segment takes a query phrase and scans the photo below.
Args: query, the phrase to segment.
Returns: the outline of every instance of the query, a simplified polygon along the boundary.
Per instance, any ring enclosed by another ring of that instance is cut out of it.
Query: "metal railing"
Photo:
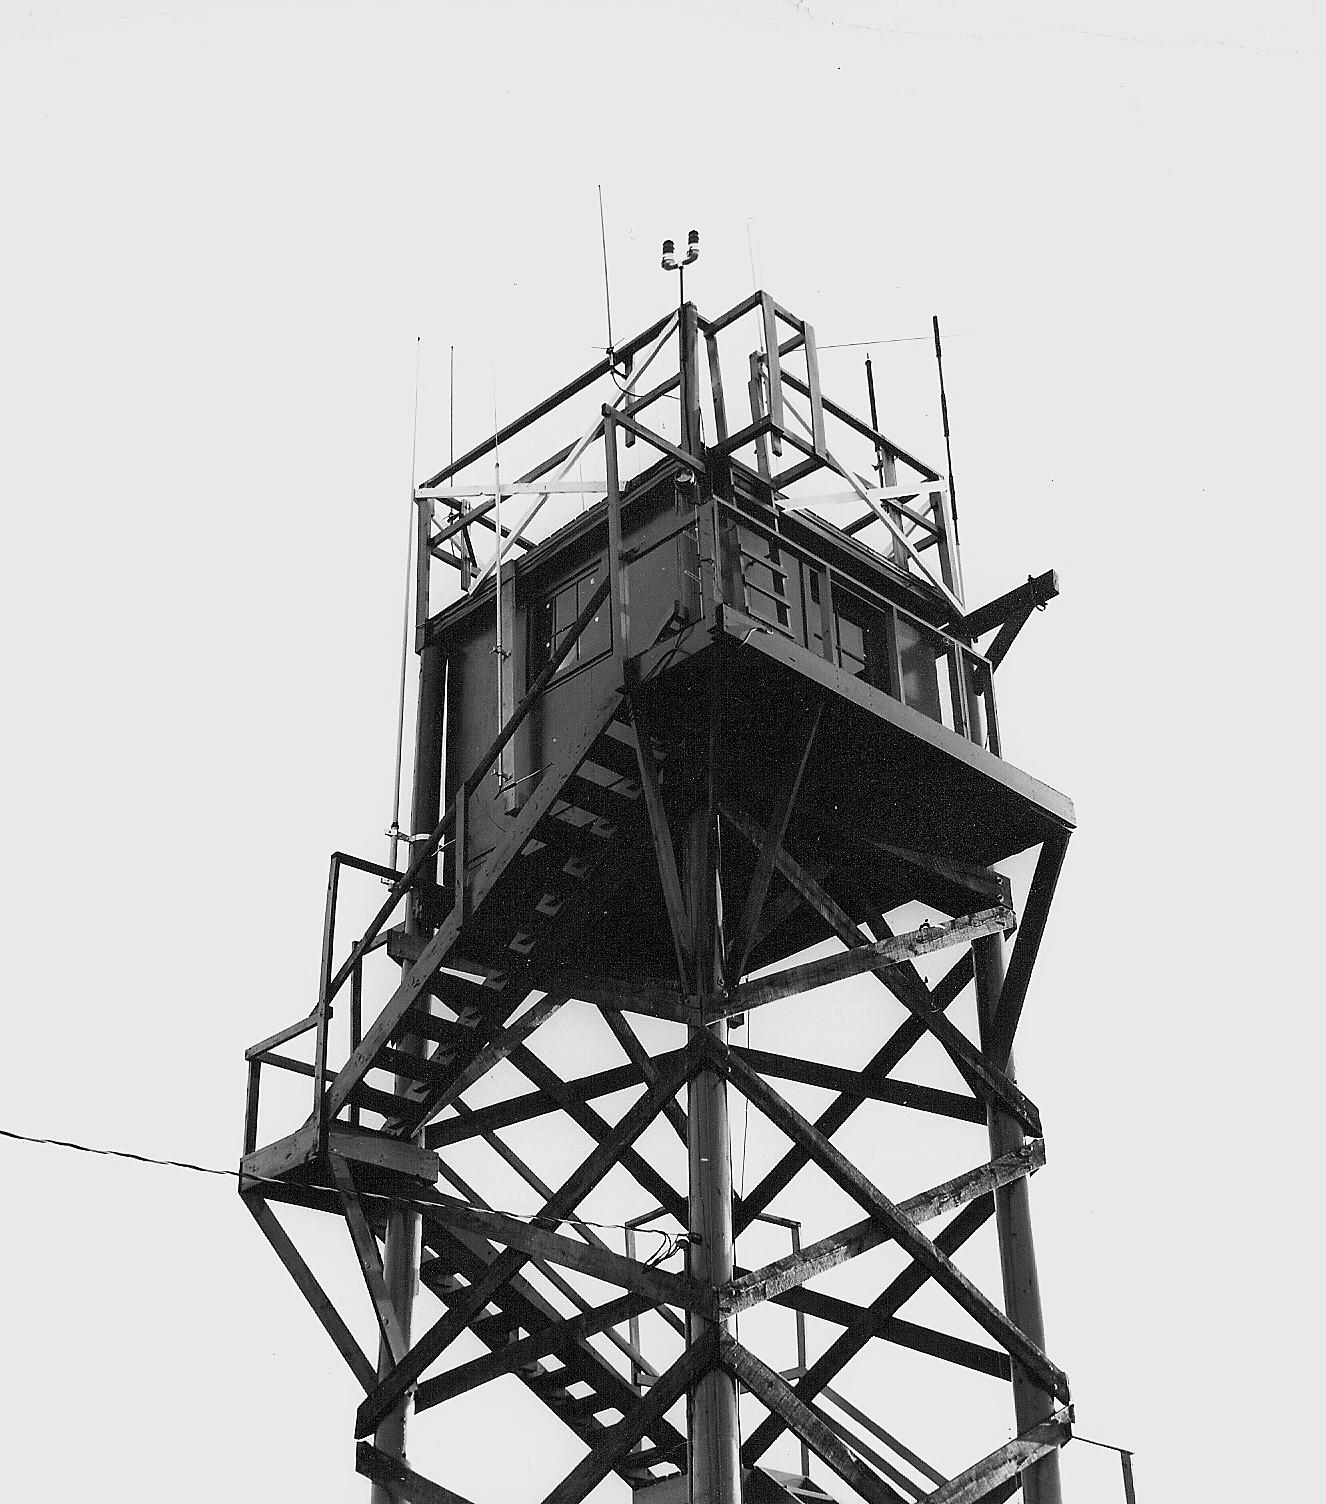
[[[262,1066],[313,1077],[313,1102],[310,1120],[323,1147],[330,1125],[326,1120],[327,1093],[334,1079],[328,1069],[328,1032],[335,1001],[348,982],[351,986],[350,1056],[363,1040],[362,997],[364,959],[388,940],[384,929],[403,899],[422,887],[425,872],[449,839],[453,858],[453,904],[465,915],[468,814],[469,799],[492,768],[609,594],[609,580],[602,581],[477,765],[461,785],[436,828],[416,848],[412,861],[404,873],[340,852],[332,854],[327,888],[318,1000],[310,1014],[252,1046],[245,1055],[249,1068],[244,1141],[245,1156],[257,1149]],[[343,963],[333,971],[337,906],[342,866],[369,873],[391,883],[390,891]],[[316,1029],[313,1064],[274,1053],[281,1046]],[[358,1122],[358,1109],[352,1105],[350,1122]]]
[[[737,565],[725,574],[741,591],[740,609],[787,638],[995,754],[1000,752],[990,664],[982,655],[809,552],[794,546],[741,511],[724,507],[725,519],[737,525],[725,530]]]

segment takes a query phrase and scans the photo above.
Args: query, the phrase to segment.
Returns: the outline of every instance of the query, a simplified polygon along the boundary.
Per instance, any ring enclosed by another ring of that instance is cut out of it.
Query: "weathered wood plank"
[[[1045,928],[1058,879],[1067,850],[1067,834],[1047,836],[1041,848],[999,998],[996,1014],[986,1036],[986,1049],[992,1060],[1001,1066],[1007,1064]]]
[[[524,1220],[434,1193],[419,1205],[424,1215],[452,1227],[472,1231],[499,1244],[577,1271],[647,1297],[653,1304],[678,1306],[714,1318],[718,1310],[714,1291],[683,1275],[649,1267],[637,1261]]]
[[[1003,1072],[995,1066],[933,1005],[920,977],[910,965],[893,964],[886,966],[868,966],[888,988],[935,1036],[974,1092],[984,1099],[998,1101],[1034,1136],[1041,1135],[1038,1109]],[[872,947],[839,903],[797,862],[790,852],[780,852],[780,871],[848,948],[848,955],[864,955]],[[893,938],[902,941],[910,937],[893,937],[884,920],[877,919],[874,926],[885,934],[875,945],[887,945]],[[749,820],[739,810],[729,809],[728,814],[749,837]],[[1002,910],[1012,916],[1005,903],[970,917],[973,921]],[[950,926],[963,924],[962,918],[947,922]]]
[[[725,1069],[730,1081],[779,1129],[808,1149],[814,1161],[867,1211],[890,1228],[896,1241],[989,1335],[1024,1366],[1037,1385],[1067,1402],[1069,1395],[1066,1376],[904,1215],[870,1180],[766,1082],[716,1040],[705,1035],[705,1048]]]
[[[924,1504],[972,1504],[988,1495],[1000,1485],[1011,1480],[1030,1465],[1057,1449],[1071,1438],[1072,1407],[1066,1407],[1024,1435],[1017,1437],[939,1487],[926,1497]]]
[[[858,1071],[780,1055],[744,1046],[732,1046],[735,1052],[763,1075],[860,1096],[864,1099],[914,1109],[973,1123],[986,1123],[985,1104],[977,1098],[912,1082],[896,1080],[868,1070]]]
[[[367,1442],[359,1442],[356,1451],[356,1470],[363,1476],[390,1489],[394,1497],[406,1504],[471,1504],[464,1497],[418,1474],[401,1461]]]
[[[929,1281],[931,1273],[914,1262],[900,1273],[855,1321],[842,1332],[798,1380],[795,1393],[806,1403],[823,1390],[850,1360],[875,1337],[883,1335],[883,1328],[900,1307]],[[951,1257],[994,1213],[994,1197],[989,1195],[967,1205],[939,1234],[934,1243],[941,1253]],[[785,1429],[784,1421],[771,1413],[742,1444],[742,1463],[753,1466]]]
[[[419,1338],[404,1359],[375,1387],[360,1406],[356,1416],[357,1436],[371,1433],[403,1394],[469,1325],[491,1299],[528,1262],[528,1256],[516,1249],[509,1249],[495,1259],[484,1276],[469,1288],[466,1295]],[[623,1147],[636,1139],[661,1111],[662,1101],[679,1090],[696,1068],[695,1057],[688,1050],[686,1058],[653,1089],[647,1091],[591,1153],[540,1211],[543,1217],[558,1218],[568,1216],[621,1159]]]
[[[782,1191],[808,1162],[808,1156],[800,1146],[792,1145],[783,1157],[748,1194],[736,1222],[738,1233]],[[867,1063],[862,1074],[876,1080],[886,1077],[927,1032],[925,1025],[914,1015],[905,1020]],[[968,949],[926,995],[932,1006],[942,1012],[952,1005],[971,980],[974,974],[972,954]],[[842,1092],[816,1120],[816,1127],[825,1134],[835,1133],[867,1098],[859,1090]]]
[[[712,1020],[861,974],[901,964],[917,957],[1011,927],[1016,920],[1012,910],[1001,904],[973,914],[874,942],[866,942],[827,958],[790,967],[737,988],[733,996],[717,1007],[705,1009]]]
[[[896,1237],[893,1228],[872,1217],[854,1224],[803,1249],[731,1281],[719,1294],[724,1311],[731,1313],[742,1311],[802,1284],[868,1250]],[[897,1211],[915,1225],[953,1211],[982,1195],[1033,1172],[1045,1163],[1044,1142],[1040,1139],[1029,1141],[1018,1151],[964,1173],[898,1204]]]
[[[329,1153],[328,1158],[351,1239],[381,1333],[394,1362],[399,1362],[408,1348],[393,1301],[387,1288],[381,1254],[365,1213],[347,1161],[336,1153]]]
[[[697,1023],[699,1014],[681,986],[664,979],[623,979],[608,975],[589,973],[572,973],[558,971],[540,974],[540,983],[550,989],[566,992],[578,1000],[599,1007],[616,1007],[622,1011],[640,1013],[676,1022]]]

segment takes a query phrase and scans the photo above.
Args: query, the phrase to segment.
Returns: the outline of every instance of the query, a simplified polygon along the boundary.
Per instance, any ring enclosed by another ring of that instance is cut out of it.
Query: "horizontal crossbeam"
[[[801,1250],[732,1281],[720,1294],[724,1310],[734,1314],[781,1294],[895,1237],[894,1228],[873,1217],[854,1224]],[[1028,1175],[1045,1164],[1044,1142],[1038,1139],[1029,1141],[1020,1150],[946,1181],[897,1205],[897,1212],[915,1226],[956,1209],[998,1187]]]
[[[471,1504],[466,1498],[418,1474],[399,1459],[367,1442],[360,1442],[356,1450],[356,1470],[364,1477],[388,1487],[393,1497],[405,1504]]]
[[[736,1232],[742,1231],[756,1215],[762,1212],[808,1162],[809,1156],[801,1146],[794,1144],[750,1192],[736,1221]],[[901,1024],[865,1066],[861,1076],[875,1081],[886,1078],[927,1033],[926,1024],[913,1014]],[[966,950],[934,987],[926,991],[926,999],[932,1010],[941,1013],[951,1005],[971,981],[973,974],[972,951]],[[830,1135],[838,1131],[867,1099],[862,1082],[850,1090],[844,1089],[816,1120],[817,1130]]]
[[[736,1088],[779,1129],[807,1149],[814,1161],[874,1218],[886,1225],[896,1241],[989,1335],[1024,1366],[1036,1384],[1066,1402],[1069,1396],[1066,1376],[918,1229],[870,1180],[771,1087],[713,1036],[703,1035],[707,1051]]]
[[[594,1247],[543,1226],[499,1212],[479,1209],[467,1203],[435,1193],[417,1203],[425,1216],[452,1228],[474,1232],[497,1243],[621,1287],[648,1298],[653,1304],[678,1306],[713,1318],[718,1310],[714,1291],[687,1277],[651,1267],[608,1250]]]
[[[895,1080],[869,1068],[859,1071],[786,1056],[742,1046],[734,1046],[734,1051],[763,1075],[802,1083],[844,1093],[854,1093],[865,1099],[927,1112],[977,1124],[986,1123],[986,1105],[977,1098],[908,1081]]]
[[[873,1338],[884,1336],[887,1324],[901,1307],[931,1279],[931,1271],[914,1262],[901,1272],[856,1320],[845,1328],[796,1383],[798,1397],[808,1404]],[[934,1246],[949,1258],[994,1214],[994,1197],[989,1195],[969,1204],[938,1234]],[[780,1417],[771,1413],[742,1444],[742,1463],[753,1466],[786,1428]],[[794,1293],[800,1298],[810,1293],[803,1290]]]
[[[1065,1406],[1048,1419],[1006,1444],[928,1495],[925,1504],[975,1504],[1001,1485],[1009,1482],[1033,1463],[1064,1445],[1071,1438],[1072,1408]]]
[[[737,987],[732,996],[717,1006],[706,1006],[706,1021],[714,1022],[721,1018],[867,972],[895,966],[925,954],[964,943],[981,936],[1009,929],[1016,920],[1012,910],[1001,904],[968,916],[922,927],[906,934],[866,943],[823,959],[791,967]]]
[[[510,1247],[496,1258],[484,1276],[468,1288],[466,1295],[432,1326],[360,1405],[356,1418],[357,1434],[363,1436],[373,1431],[406,1391],[473,1321],[498,1291],[524,1266],[530,1256]],[[564,1220],[621,1159],[623,1147],[633,1142],[661,1111],[663,1101],[676,1094],[693,1073],[697,1063],[689,1050],[685,1059],[642,1096],[546,1204],[539,1214],[542,1219]]]

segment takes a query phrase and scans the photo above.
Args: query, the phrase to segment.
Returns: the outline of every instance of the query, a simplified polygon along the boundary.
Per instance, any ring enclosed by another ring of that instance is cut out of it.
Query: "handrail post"
[[[605,405],[603,409],[605,457],[607,486],[609,598],[613,640],[612,648],[616,681],[623,686],[626,681],[627,663],[630,656],[629,631],[629,588],[622,557],[621,497],[617,453],[617,424],[612,409]]]
[[[315,1053],[313,1117],[318,1136],[319,1152],[325,1147],[327,1128],[325,1121],[325,1094],[329,1024],[332,1011],[330,994],[334,949],[335,923],[341,861],[339,853],[333,853],[330,860],[326,897],[318,1003],[318,1018]]]
[[[452,851],[453,855],[453,880],[454,906],[458,924],[463,926],[467,918],[467,899],[466,876],[468,838],[468,806],[469,790],[468,783],[463,783],[458,791],[455,803],[455,815]]]
[[[247,1157],[256,1151],[257,1143],[261,1063],[257,1057],[249,1060],[243,1154]]]
[[[350,1054],[354,1054],[362,1039],[362,1010],[363,962],[361,957],[357,962],[351,974]],[[360,1125],[360,1109],[357,1103],[352,1103],[350,1109],[350,1121],[355,1127]]]

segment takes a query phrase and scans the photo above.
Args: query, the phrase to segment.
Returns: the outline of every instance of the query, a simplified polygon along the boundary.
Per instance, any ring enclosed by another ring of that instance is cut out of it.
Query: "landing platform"
[[[766,827],[817,699],[824,703],[787,834],[787,848],[817,873],[855,920],[866,921],[914,899],[953,916],[999,901],[999,880],[988,868],[1075,826],[1069,798],[955,732],[729,607],[716,628],[692,628],[681,641],[665,641],[638,659],[642,682],[635,693],[662,754],[662,792],[671,812],[695,799],[712,761],[719,804],[758,829]],[[618,975],[671,974],[671,944],[661,903],[643,902],[642,887],[658,885],[641,831],[637,875],[630,887],[603,895],[592,932],[602,966]],[[749,958],[753,968],[781,960],[828,936],[823,922],[804,906],[788,904],[786,917],[763,936]],[[724,892],[739,895],[747,889],[755,858],[752,840],[724,835],[722,854]]]

